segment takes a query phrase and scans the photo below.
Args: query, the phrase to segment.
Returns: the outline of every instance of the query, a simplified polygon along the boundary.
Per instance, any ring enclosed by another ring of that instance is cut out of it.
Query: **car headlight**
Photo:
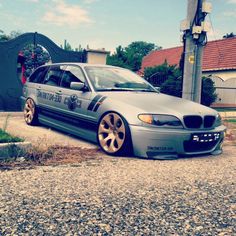
[[[145,123],[158,126],[161,127],[168,127],[183,128],[183,126],[181,122],[177,117],[169,115],[165,115],[151,114],[141,114],[139,115],[138,116],[139,120],[140,120]]]
[[[216,117],[215,123],[215,127],[221,126],[222,124],[222,120],[220,114],[218,113]]]

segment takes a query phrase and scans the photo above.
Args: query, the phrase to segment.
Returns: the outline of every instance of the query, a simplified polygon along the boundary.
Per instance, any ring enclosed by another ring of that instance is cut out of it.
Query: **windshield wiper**
[[[127,88],[105,88],[101,89],[97,89],[97,91],[137,91],[135,89]]]
[[[125,91],[140,92],[146,92],[159,93],[157,90],[143,89],[125,88],[105,88],[101,89],[97,89],[97,91]]]
[[[144,89],[143,89],[137,89],[134,91],[147,92],[160,93],[156,90]]]

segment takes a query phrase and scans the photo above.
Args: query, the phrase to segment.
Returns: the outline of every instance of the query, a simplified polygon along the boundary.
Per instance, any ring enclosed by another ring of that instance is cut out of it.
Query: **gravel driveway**
[[[236,163],[235,159],[236,145],[231,142],[226,142],[223,155],[217,156],[208,156],[168,161],[159,161],[130,158],[114,158],[103,155],[100,159],[65,165],[31,167],[31,169],[14,169],[10,171],[0,171],[0,236],[9,235],[139,235],[236,235],[236,190],[235,186],[236,174]],[[57,134],[43,127],[38,127],[35,137],[51,133],[58,142],[66,140],[71,144],[94,148],[94,145],[68,137],[61,133]],[[19,120],[12,117],[9,121],[11,132],[24,131],[26,138],[32,137],[32,133],[23,124],[19,126]]]
[[[36,167],[35,169],[4,171],[0,172],[0,235],[236,235],[235,179],[236,167],[235,154],[236,150],[235,146],[226,145],[224,154],[220,156],[210,156],[170,161],[158,161],[128,158],[117,158],[105,157],[100,160],[96,160],[70,165]]]

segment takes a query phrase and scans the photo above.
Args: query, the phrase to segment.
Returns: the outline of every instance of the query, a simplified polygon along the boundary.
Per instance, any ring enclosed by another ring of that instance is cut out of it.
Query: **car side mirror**
[[[86,91],[89,89],[87,87],[84,83],[80,82],[71,82],[70,84],[70,88],[75,90],[79,90]]]

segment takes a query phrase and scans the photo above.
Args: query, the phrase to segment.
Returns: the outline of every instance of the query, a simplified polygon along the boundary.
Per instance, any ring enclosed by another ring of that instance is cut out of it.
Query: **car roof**
[[[63,62],[59,63],[53,63],[41,66],[44,67],[44,66],[49,67],[55,65],[77,65],[84,68],[85,67],[104,67],[113,68],[117,68],[119,67],[109,65],[101,64],[93,64],[85,63],[69,62]]]

